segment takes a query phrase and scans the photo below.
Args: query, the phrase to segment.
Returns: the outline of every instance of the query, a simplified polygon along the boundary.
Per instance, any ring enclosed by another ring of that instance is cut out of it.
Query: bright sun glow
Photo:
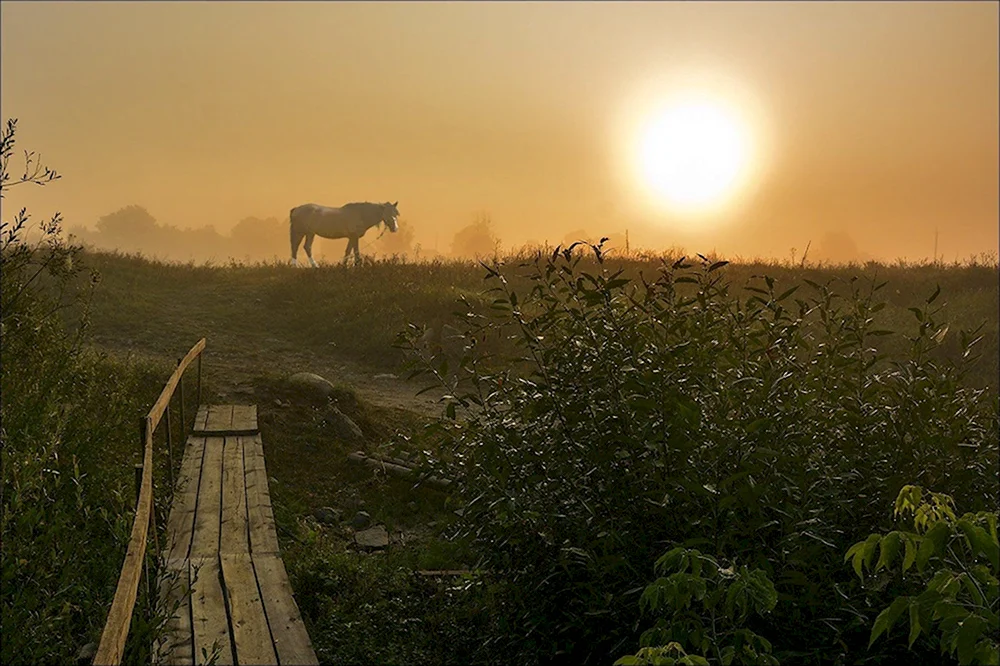
[[[719,104],[710,101],[691,100],[677,102],[657,113],[639,134],[639,167],[645,184],[657,198],[675,210],[693,212],[717,208],[726,202],[735,192],[747,173],[749,157],[748,134],[736,117]]]

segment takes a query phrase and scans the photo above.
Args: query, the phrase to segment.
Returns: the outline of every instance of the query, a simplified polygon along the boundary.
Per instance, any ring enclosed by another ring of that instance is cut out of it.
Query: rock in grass
[[[338,509],[335,509],[331,507],[322,507],[317,509],[312,513],[318,522],[326,524],[335,524],[339,522],[342,516],[342,512]]]
[[[331,406],[329,420],[337,436],[343,439],[354,439],[359,440],[363,439],[363,433],[360,428],[354,421],[335,406]]]
[[[379,549],[387,547],[389,542],[388,534],[384,526],[378,524],[377,526],[355,533],[355,542],[360,546],[371,549]]]
[[[90,666],[97,652],[98,646],[97,642],[92,642],[83,646],[78,652],[76,662],[81,666]]]
[[[287,381],[291,384],[302,389],[318,398],[329,398],[337,391],[333,384],[324,378],[316,374],[307,372],[300,372],[290,376]]]
[[[369,513],[365,511],[358,511],[352,520],[352,526],[356,529],[362,529],[371,524],[371,518]]]

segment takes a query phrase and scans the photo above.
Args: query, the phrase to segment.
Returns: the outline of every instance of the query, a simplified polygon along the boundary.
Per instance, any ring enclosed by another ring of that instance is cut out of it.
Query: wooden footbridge
[[[256,406],[239,405],[199,405],[176,479],[163,550],[156,548],[160,558],[159,605],[169,617],[164,634],[152,649],[153,661],[168,664],[318,664],[297,607],[280,554],[269,495],[262,440],[258,428]],[[142,571],[152,508],[153,431],[166,414],[168,459],[173,470],[170,442],[170,399],[178,385],[184,423],[182,373],[197,358],[200,402],[201,353],[206,345],[203,338],[181,362],[143,424],[143,465],[132,538],[94,664],[119,664],[122,658]]]

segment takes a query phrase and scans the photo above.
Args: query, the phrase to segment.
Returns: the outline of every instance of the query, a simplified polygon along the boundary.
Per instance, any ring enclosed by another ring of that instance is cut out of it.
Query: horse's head
[[[396,232],[398,229],[398,221],[399,213],[397,207],[398,201],[394,203],[387,203],[382,204],[382,214],[381,221],[385,223],[391,232]]]

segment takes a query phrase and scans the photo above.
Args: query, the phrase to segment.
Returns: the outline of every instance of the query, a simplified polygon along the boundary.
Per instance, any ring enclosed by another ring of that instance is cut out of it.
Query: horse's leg
[[[354,250],[355,258],[355,265],[361,265],[361,259],[359,251],[359,243],[360,237],[353,237],[352,240]]]
[[[316,263],[313,259],[311,252],[312,247],[315,236],[316,235],[312,233],[307,233],[305,239],[304,248],[310,263],[313,268],[317,267]]]
[[[305,234],[296,228],[296,225],[290,224],[291,261],[293,266],[297,266],[297,254],[298,248]]]
[[[353,237],[349,237],[345,250],[344,256],[342,262],[345,266],[347,264],[351,249],[352,245],[354,241]]]

